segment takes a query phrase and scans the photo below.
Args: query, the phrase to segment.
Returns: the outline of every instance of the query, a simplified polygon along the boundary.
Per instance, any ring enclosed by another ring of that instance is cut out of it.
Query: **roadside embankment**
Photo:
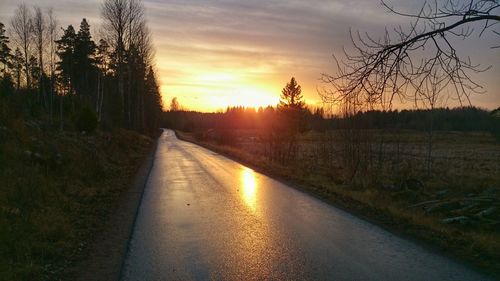
[[[154,142],[151,138],[131,131],[117,130],[110,132],[99,131],[93,134],[86,134],[45,130],[43,124],[37,121],[14,120],[0,129],[0,280],[73,280],[83,272],[77,270],[83,263],[87,272],[102,270],[113,267],[100,262],[105,256],[118,265],[113,266],[119,275],[119,265],[123,257],[142,189],[149,158],[140,170],[140,175],[136,176],[139,167],[151,152]],[[93,263],[84,262],[92,255]],[[106,233],[108,237],[103,239],[102,233]],[[106,277],[100,280],[111,280]],[[117,214],[117,210],[125,211]]]

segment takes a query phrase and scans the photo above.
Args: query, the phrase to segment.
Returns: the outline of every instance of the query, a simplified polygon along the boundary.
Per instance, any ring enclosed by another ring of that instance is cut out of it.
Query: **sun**
[[[215,103],[220,107],[227,108],[225,107],[237,106],[252,107],[256,108],[261,107],[265,107],[271,105],[275,105],[279,102],[279,98],[268,91],[260,89],[253,87],[247,87],[234,90],[222,96],[216,98],[217,100]]]

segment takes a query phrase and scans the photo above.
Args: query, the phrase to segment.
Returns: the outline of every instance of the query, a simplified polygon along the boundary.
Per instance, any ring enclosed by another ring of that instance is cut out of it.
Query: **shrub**
[[[77,129],[81,132],[84,131],[88,133],[90,133],[94,132],[97,127],[98,123],[97,117],[93,110],[89,107],[87,106],[82,109],[78,115],[76,119],[75,125]]]

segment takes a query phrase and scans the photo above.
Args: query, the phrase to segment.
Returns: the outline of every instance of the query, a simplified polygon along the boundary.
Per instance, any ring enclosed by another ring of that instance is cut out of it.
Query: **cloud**
[[[200,109],[204,107],[195,101],[205,100],[203,96],[207,94],[224,96],[229,92],[237,92],[242,87],[264,87],[277,95],[291,76],[295,76],[302,85],[307,100],[313,104],[319,100],[316,88],[323,85],[318,80],[322,73],[331,73],[335,71],[331,54],[340,54],[343,47],[350,48],[349,28],[369,33],[375,37],[382,36],[386,26],[390,28],[400,25],[407,26],[408,19],[389,14],[378,1],[366,0],[353,1],[331,0],[257,0],[247,1],[225,0],[144,0],[146,13],[156,49],[156,63],[163,93],[166,98],[176,97],[193,102],[185,106]],[[498,51],[488,49],[498,37],[477,39],[458,43],[460,51],[478,61],[492,64],[494,68],[478,77],[488,93],[473,99],[476,104],[489,107],[499,106],[499,75],[500,57]],[[84,16],[88,19],[93,28],[94,38],[100,19],[99,10],[102,2],[97,0],[86,1],[26,0],[26,4],[31,5],[35,3],[43,7],[53,6],[62,26],[73,23],[76,27]],[[220,86],[205,81],[196,81],[202,73],[232,74],[239,79],[226,81]],[[18,0],[2,0],[0,5],[0,21],[8,22]],[[422,4],[418,1],[394,0],[388,3],[404,11],[416,11]]]

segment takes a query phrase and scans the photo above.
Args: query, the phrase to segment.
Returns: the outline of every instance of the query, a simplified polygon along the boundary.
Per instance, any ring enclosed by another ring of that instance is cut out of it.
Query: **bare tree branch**
[[[345,61],[339,61],[334,55],[337,71],[336,75],[323,74],[322,79],[331,89],[321,90],[320,95],[325,103],[342,103],[347,101],[370,107],[377,105],[383,109],[391,108],[395,99],[406,100],[413,100],[415,104],[426,97],[426,91],[432,88],[433,91],[442,90],[442,85],[454,90],[456,98],[460,103],[470,103],[470,94],[483,92],[482,87],[471,78],[471,74],[485,71],[490,68],[471,63],[470,59],[459,55],[448,37],[455,36],[466,38],[471,36],[477,23],[482,23],[479,36],[500,22],[500,5],[498,0],[472,0],[466,3],[462,1],[447,0],[440,8],[437,2],[424,3],[416,14],[410,14],[397,11],[382,0],[382,4],[389,12],[414,19],[406,31],[400,26],[390,34],[387,30],[381,40],[376,40],[369,35],[361,36],[359,32],[350,32],[354,52],[344,51]],[[439,86],[432,87],[428,84],[439,83]],[[494,34],[499,35],[496,31],[492,30]],[[391,34],[396,40],[392,39]]]

